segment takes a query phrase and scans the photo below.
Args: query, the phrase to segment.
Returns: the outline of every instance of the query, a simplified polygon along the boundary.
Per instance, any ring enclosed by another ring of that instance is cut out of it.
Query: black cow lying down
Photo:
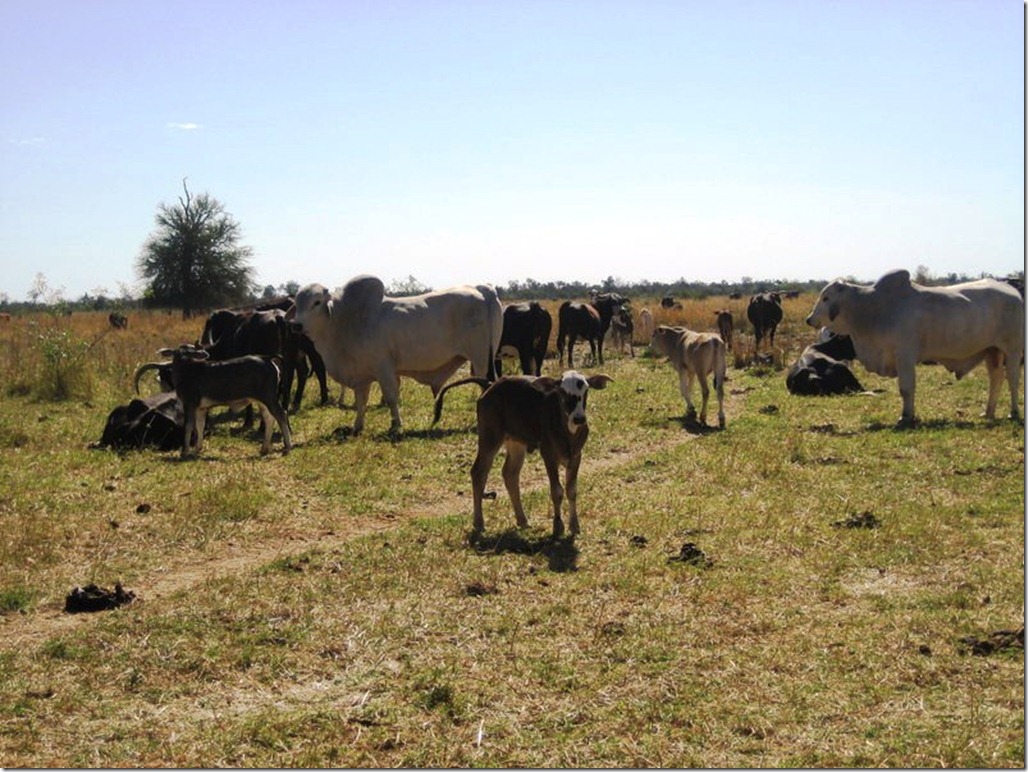
[[[134,449],[153,447],[163,451],[181,448],[184,429],[184,407],[175,392],[163,392],[148,397],[132,399],[129,404],[116,407],[109,415],[101,438],[97,446],[119,449]]]
[[[797,361],[790,369],[786,377],[786,384],[789,392],[797,395],[820,396],[863,392],[863,388],[846,363],[856,357],[852,341],[847,335],[833,335],[826,340],[807,347]]]

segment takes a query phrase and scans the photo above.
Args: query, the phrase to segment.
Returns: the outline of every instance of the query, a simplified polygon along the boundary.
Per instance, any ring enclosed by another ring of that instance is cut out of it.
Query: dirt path
[[[470,521],[470,497],[453,495],[432,505],[385,515],[348,518],[332,529],[315,534],[295,535],[269,543],[241,546],[228,542],[219,545],[217,555],[194,555],[179,561],[156,566],[150,574],[135,581],[127,589],[135,593],[139,603],[152,602],[216,579],[247,573],[280,557],[298,554],[315,549],[329,551],[356,539],[380,532],[393,530],[412,520],[450,515],[456,510],[467,508]],[[0,651],[33,648],[54,637],[74,632],[95,623],[104,613],[65,614],[62,604],[44,606],[30,613],[0,615]],[[601,457],[587,458],[583,466],[583,475],[626,465],[668,443],[664,442],[650,445],[611,448]],[[540,464],[526,464],[522,477],[523,489],[529,489],[546,485],[546,473]],[[503,487],[497,464],[489,480],[492,491]],[[690,441],[694,436],[684,433],[673,435],[672,444]]]

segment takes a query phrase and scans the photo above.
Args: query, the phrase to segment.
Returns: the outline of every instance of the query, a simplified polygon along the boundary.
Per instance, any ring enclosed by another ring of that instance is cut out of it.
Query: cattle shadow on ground
[[[953,429],[968,430],[977,429],[986,426],[1003,423],[999,420],[991,420],[983,418],[978,420],[937,418],[925,420],[917,419],[912,423],[894,423],[872,422],[866,428],[866,432],[876,432],[885,431],[904,432],[922,430],[946,430]]]
[[[672,417],[669,421],[677,424],[685,431],[690,434],[704,436],[722,431],[715,426],[700,423],[696,417],[691,415],[684,416]]]
[[[496,534],[483,534],[472,531],[468,535],[468,543],[477,553],[485,555],[516,554],[533,556],[542,555],[547,557],[549,570],[558,573],[568,572],[577,570],[578,549],[575,545],[573,536],[555,537],[549,534],[535,537],[527,536],[521,529],[511,528]]]
[[[409,430],[405,429],[400,433],[393,433],[388,431],[367,435],[371,441],[384,443],[397,444],[405,440],[415,440],[420,439],[437,440],[457,435],[475,434],[476,426],[468,427],[442,428],[433,428]],[[356,437],[351,426],[345,425],[334,430],[328,435],[309,442],[310,444],[343,443]]]
[[[460,428],[433,428],[409,430],[405,429],[401,434],[380,433],[374,436],[374,441],[394,443],[400,442],[406,439],[423,439],[436,440],[456,435],[472,434],[476,432],[476,426]]]

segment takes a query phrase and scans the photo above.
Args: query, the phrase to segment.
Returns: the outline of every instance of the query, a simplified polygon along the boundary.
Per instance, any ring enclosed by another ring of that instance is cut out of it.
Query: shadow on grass
[[[405,439],[439,439],[455,435],[463,435],[476,432],[476,427],[473,425],[469,427],[459,428],[433,428],[409,430],[405,430],[399,434],[394,434],[387,432],[376,435],[372,438],[376,441],[396,443]]]
[[[684,416],[672,417],[668,421],[676,423],[685,431],[690,434],[703,436],[716,433],[722,430],[715,426],[707,424],[700,423],[695,415],[688,414]]]
[[[925,420],[917,419],[913,423],[905,422],[889,423],[873,422],[866,427],[867,432],[891,431],[900,433],[921,430],[942,430],[959,429],[964,430],[980,428],[984,426],[995,425],[1001,422],[984,419],[977,421],[970,420],[936,419]]]
[[[509,553],[525,555],[545,555],[548,559],[548,569],[559,573],[577,570],[577,558],[580,550],[575,546],[573,535],[555,538],[551,535],[534,537],[528,536],[517,528],[512,528],[497,534],[484,535],[473,531],[468,534],[468,541],[471,547],[481,554],[502,554]]]

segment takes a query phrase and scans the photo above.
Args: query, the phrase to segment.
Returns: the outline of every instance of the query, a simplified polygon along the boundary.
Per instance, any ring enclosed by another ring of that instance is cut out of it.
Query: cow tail
[[[471,383],[475,383],[479,385],[483,392],[491,385],[491,381],[485,378],[472,376],[448,384],[442,388],[436,397],[434,409],[433,426],[438,422],[441,416],[444,394],[451,388]]]
[[[493,348],[491,344],[488,353],[488,368],[487,377],[489,382],[492,382],[496,380],[498,376],[496,362],[497,353]]]

